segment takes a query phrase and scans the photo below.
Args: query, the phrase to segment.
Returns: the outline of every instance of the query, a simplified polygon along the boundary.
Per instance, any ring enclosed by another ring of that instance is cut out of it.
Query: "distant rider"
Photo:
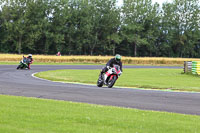
[[[27,61],[28,67],[29,70],[30,68],[30,64],[34,63],[33,62],[32,54],[29,54],[27,58],[28,62]]]
[[[109,67],[113,67],[113,65],[119,65],[120,67],[121,72],[122,72],[122,67],[121,56],[118,54],[116,54],[114,58],[112,58],[107,62],[106,67],[103,68],[101,72],[101,76],[104,72],[105,73],[108,71]],[[122,73],[119,74],[121,75]]]
[[[60,51],[55,55],[57,56],[61,56],[61,52]]]

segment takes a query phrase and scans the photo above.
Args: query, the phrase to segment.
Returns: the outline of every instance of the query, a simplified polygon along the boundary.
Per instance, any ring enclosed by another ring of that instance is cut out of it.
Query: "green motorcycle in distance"
[[[28,69],[28,64],[30,61],[30,59],[23,56],[23,58],[20,62],[17,68],[18,69]]]

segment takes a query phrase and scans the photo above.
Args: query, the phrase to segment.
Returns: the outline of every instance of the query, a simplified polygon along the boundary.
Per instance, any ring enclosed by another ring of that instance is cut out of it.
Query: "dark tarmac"
[[[104,88],[99,88],[95,86],[85,85],[72,84],[68,83],[61,83],[42,80],[32,77],[32,74],[37,72],[50,70],[63,69],[100,69],[104,66],[96,66],[82,65],[84,66],[76,65],[62,65],[58,66],[50,65],[46,66],[42,65],[32,65],[32,70],[16,70],[17,66],[13,65],[0,65],[0,94],[5,95],[9,95],[31,97],[61,100],[77,102],[95,104],[116,106],[123,107],[140,109],[145,110],[150,110],[170,112],[180,113],[185,114],[200,115],[200,93],[175,92],[171,92],[148,90],[144,90],[124,88],[110,88],[102,87]],[[134,69],[143,68],[172,68],[183,69],[180,67],[144,66],[126,66],[123,68],[136,68]]]

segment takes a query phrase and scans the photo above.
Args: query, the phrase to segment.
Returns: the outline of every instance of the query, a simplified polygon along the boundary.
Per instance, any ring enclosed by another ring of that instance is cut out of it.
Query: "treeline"
[[[158,3],[153,4],[151,0],[124,0],[124,4],[120,6],[117,6],[117,0],[0,0],[0,52],[5,53],[21,53],[44,54],[54,54],[60,50],[62,54],[69,55],[113,55],[117,53],[127,56],[135,56],[178,57],[200,57],[200,5],[198,0],[175,0],[171,3],[163,3],[163,5],[159,5]]]

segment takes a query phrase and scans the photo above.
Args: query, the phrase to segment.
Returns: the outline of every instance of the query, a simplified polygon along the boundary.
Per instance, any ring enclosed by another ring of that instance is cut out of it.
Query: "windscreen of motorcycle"
[[[118,65],[112,65],[116,68],[117,72],[120,71],[120,66]]]

